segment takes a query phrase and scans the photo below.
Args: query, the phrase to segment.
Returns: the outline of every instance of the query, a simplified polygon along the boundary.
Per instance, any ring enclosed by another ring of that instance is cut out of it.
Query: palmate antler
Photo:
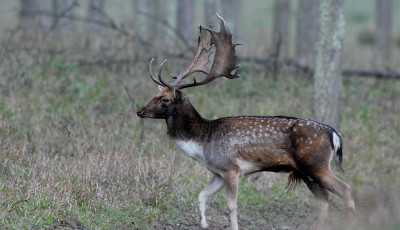
[[[195,55],[189,67],[183,73],[176,76],[170,76],[176,80],[172,83],[168,83],[163,80],[161,76],[162,68],[166,60],[162,62],[158,75],[158,80],[153,76],[152,69],[152,64],[154,57],[151,61],[149,67],[150,76],[154,82],[162,86],[172,89],[181,89],[206,84],[217,78],[224,76],[230,79],[237,78],[239,77],[238,72],[239,65],[236,65],[235,47],[241,44],[232,44],[232,35],[229,30],[224,19],[217,14],[217,16],[220,20],[221,28],[219,32],[199,26],[199,36],[198,43]],[[208,76],[200,81],[195,80],[191,83],[181,83],[183,79],[196,72],[202,72]],[[210,71],[206,71],[206,65],[208,64],[210,55],[212,54],[211,49],[214,45],[216,49],[215,56]]]

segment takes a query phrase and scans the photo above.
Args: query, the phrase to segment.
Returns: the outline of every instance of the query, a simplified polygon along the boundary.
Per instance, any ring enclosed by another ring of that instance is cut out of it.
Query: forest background
[[[238,115],[283,115],[321,120],[315,112],[316,107],[314,70],[317,39],[318,1],[280,0],[229,1],[189,0],[158,1],[130,0],[66,0],[24,0],[16,1],[0,0],[0,227],[6,229],[199,229],[197,196],[212,176],[203,166],[186,157],[166,135],[165,121],[138,119],[135,111],[157,93],[157,86],[149,79],[148,64],[152,57],[156,57],[155,67],[168,57],[165,73],[180,73],[190,61],[196,44],[198,24],[219,26],[215,13],[219,13],[227,20],[235,41],[244,44],[237,48],[238,61],[241,65],[241,78],[233,80],[221,79],[209,85],[185,90],[197,110],[207,119]],[[340,94],[341,104],[336,110],[340,115],[338,127],[344,139],[344,174],[335,169],[337,176],[352,185],[358,214],[355,222],[349,225],[344,220],[345,210],[340,200],[334,195],[328,227],[334,229],[400,229],[400,0],[352,0],[343,2],[344,36],[341,50],[340,81],[344,84]],[[239,224],[242,229],[310,229],[313,225],[318,204],[304,184],[294,191],[286,192],[287,174],[260,173],[242,178],[238,202]],[[225,229],[229,224],[225,194],[224,190],[210,200],[207,211],[212,229]]]

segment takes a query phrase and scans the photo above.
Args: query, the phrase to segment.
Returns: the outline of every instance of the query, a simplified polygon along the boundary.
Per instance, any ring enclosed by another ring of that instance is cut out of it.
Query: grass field
[[[50,40],[39,41],[33,40],[27,41],[4,32],[1,39],[0,85],[0,229],[199,229],[197,196],[211,178],[211,174],[202,166],[187,157],[167,138],[165,122],[160,120],[141,120],[135,114],[136,110],[158,92],[157,87],[149,78],[146,59],[154,55],[161,60],[165,56],[126,38],[111,33],[101,52],[86,47],[82,37],[77,37],[73,45]],[[344,85],[341,133],[344,140],[344,175],[335,169],[337,176],[352,185],[357,209],[357,219],[349,225],[345,220],[345,212],[342,202],[334,196],[328,225],[330,229],[367,229],[396,230],[400,228],[400,81],[344,77]],[[242,64],[242,77],[235,80],[218,80],[208,86],[185,90],[193,104],[204,117],[209,119],[235,115],[283,115],[312,118],[312,79],[290,71],[282,71],[276,83],[264,70],[252,63]],[[311,229],[317,215],[317,203],[304,184],[294,191],[286,192],[287,174],[259,173],[241,179],[238,204],[239,224],[242,229]],[[230,224],[224,190],[208,201],[209,221],[212,229],[225,229]],[[354,30],[349,29],[349,44],[344,57],[345,66],[361,68],[369,65],[368,56],[371,50],[356,44]],[[81,66],[78,60],[94,60],[102,57],[123,58],[142,57],[138,62]],[[171,58],[164,73],[183,70],[185,62]],[[354,5],[350,5],[348,15],[358,15],[349,20],[349,28],[358,28],[355,21],[364,19]],[[259,48],[257,43],[250,43],[240,52],[247,54]],[[366,22],[372,21],[367,11]],[[394,70],[398,70],[399,65],[394,65]],[[128,92],[134,101],[129,100]]]

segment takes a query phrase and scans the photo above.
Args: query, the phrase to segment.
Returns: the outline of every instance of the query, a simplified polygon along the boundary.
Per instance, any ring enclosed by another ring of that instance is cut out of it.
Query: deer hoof
[[[208,229],[209,225],[206,223],[201,223],[201,229]]]

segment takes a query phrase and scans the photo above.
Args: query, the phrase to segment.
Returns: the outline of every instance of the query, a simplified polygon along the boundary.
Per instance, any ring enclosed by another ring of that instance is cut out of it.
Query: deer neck
[[[209,121],[201,117],[201,116],[191,104],[192,103],[188,102],[176,108],[173,112],[171,116],[166,119],[167,127],[167,131],[168,135],[174,139],[179,140],[192,140],[201,141],[207,131]]]

